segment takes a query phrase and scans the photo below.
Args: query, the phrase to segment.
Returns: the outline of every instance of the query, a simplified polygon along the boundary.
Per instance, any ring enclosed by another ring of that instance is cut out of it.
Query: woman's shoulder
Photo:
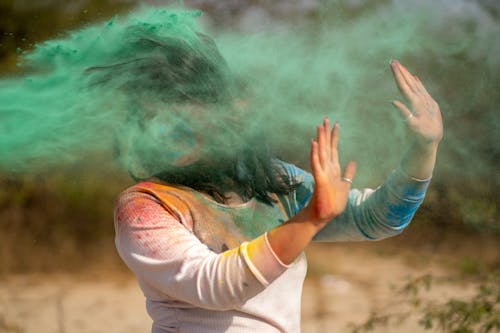
[[[132,217],[141,218],[145,217],[149,220],[160,220],[166,218],[172,218],[180,222],[190,230],[192,227],[192,219],[190,215],[193,200],[189,190],[176,186],[163,184],[152,181],[144,181],[131,186],[120,193],[115,204],[115,218],[118,222],[128,220]]]
[[[129,187],[122,191],[118,196],[115,207],[118,209],[129,206],[145,205],[152,206],[160,206],[169,210],[177,210],[182,209],[188,205],[188,202],[193,200],[193,195],[192,190],[179,186],[152,181],[143,181]]]
[[[154,180],[147,180],[135,184],[129,187],[124,190],[119,194],[118,198],[131,196],[138,195],[150,195],[155,196],[176,195],[178,196],[183,195],[187,195],[193,192],[193,190],[183,186],[176,185]]]

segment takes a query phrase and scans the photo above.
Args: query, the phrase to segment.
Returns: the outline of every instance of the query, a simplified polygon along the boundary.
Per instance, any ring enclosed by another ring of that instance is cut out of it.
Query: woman
[[[164,143],[158,145],[158,116],[153,105],[144,102],[144,97],[137,95],[137,102],[129,114],[130,127],[136,126],[137,136],[125,154],[132,174],[141,181],[122,193],[118,199],[115,214],[116,244],[120,256],[135,274],[147,300],[147,310],[153,320],[152,332],[299,332],[301,291],[306,271],[306,261],[303,251],[313,240],[326,241],[376,240],[398,234],[407,226],[423,199],[433,171],[438,146],[443,134],[440,110],[419,79],[395,60],[390,64],[397,86],[411,106],[395,101],[413,139],[400,165],[378,189],[350,189],[356,172],[356,164],[350,161],[342,171],[338,156],[339,124],[331,125],[327,117],[317,129],[317,138],[311,142],[310,160],[312,175],[290,164],[277,160],[264,148],[252,141],[235,148],[231,142],[220,142],[212,130],[209,135],[182,123],[174,136],[178,144],[186,144],[181,152],[169,155],[169,168],[163,162],[162,149],[168,150]],[[132,65],[139,69],[131,88],[164,89],[167,93],[164,102],[174,104],[180,114],[202,117],[204,109],[226,109],[235,103],[231,89],[233,82],[223,60],[208,37],[197,34],[204,51],[195,53],[181,38],[163,41],[141,40],[156,50],[154,60],[141,56],[138,60],[108,67],[95,67],[92,71],[108,73],[128,71]],[[163,54],[165,61],[158,62],[158,54]]]

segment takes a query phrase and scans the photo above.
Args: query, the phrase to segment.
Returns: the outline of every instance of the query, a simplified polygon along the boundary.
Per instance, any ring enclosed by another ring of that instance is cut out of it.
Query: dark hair
[[[169,183],[183,185],[210,194],[216,201],[224,203],[227,199],[225,192],[234,191],[246,200],[254,197],[270,205],[275,201],[270,194],[287,195],[294,191],[297,185],[295,181],[286,171],[282,163],[273,157],[269,149],[265,147],[259,149],[249,145],[232,156],[221,159],[200,160],[190,165],[171,169],[154,175],[154,177]]]
[[[127,53],[119,56],[126,59],[115,64],[102,66],[94,66],[87,69],[87,73],[93,74],[91,84],[111,84],[136,97],[142,95],[160,97],[162,102],[173,103],[193,102],[202,104],[211,103],[223,103],[229,101],[232,88],[232,80],[227,64],[211,38],[201,33],[196,34],[199,43],[195,46],[180,38],[172,37],[159,37],[151,34],[147,29],[137,29],[130,30],[130,39]]]
[[[160,96],[162,103],[194,103],[205,105],[221,106],[223,111],[234,98],[237,84],[231,74],[225,61],[211,38],[200,33],[196,34],[200,42],[196,46],[181,39],[173,37],[163,38],[148,36],[147,31],[132,34],[137,37],[133,40],[134,58],[116,64],[104,66],[95,66],[86,70],[93,75],[92,84],[112,84],[122,89],[134,99],[139,99],[152,96]],[[137,182],[154,177],[168,183],[186,186],[212,195],[216,201],[225,203],[227,199],[225,195],[228,191],[235,191],[245,199],[256,198],[271,205],[274,201],[269,193],[284,195],[291,193],[296,187],[295,180],[286,173],[281,163],[275,159],[260,137],[259,139],[245,138],[241,147],[226,150],[222,146],[202,156],[199,160],[189,165],[180,167],[169,166],[160,172],[153,172],[144,177],[139,176],[129,165],[129,173]],[[142,128],[148,117],[140,107],[130,109],[127,122]],[[155,163],[154,159],[138,156],[142,168],[148,170],[148,163]],[[143,152],[138,154],[154,155],[156,152]]]

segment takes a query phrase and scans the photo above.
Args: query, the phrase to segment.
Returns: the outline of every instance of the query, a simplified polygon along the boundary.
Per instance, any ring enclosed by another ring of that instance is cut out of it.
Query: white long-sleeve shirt
[[[150,182],[140,183],[124,191],[118,199],[115,214],[116,246],[122,259],[135,274],[146,298],[147,311],[153,320],[152,333],[177,332],[202,333],[237,332],[300,332],[300,310],[302,287],[307,267],[305,255],[300,255],[290,266],[281,263],[270,247],[265,233],[293,216],[308,203],[312,195],[313,179],[311,175],[289,164],[284,164],[287,172],[301,183],[296,192],[284,197],[276,197],[278,204],[271,206],[254,199],[244,204],[228,206],[216,202],[189,188],[167,186]],[[398,170],[393,172],[382,186],[376,189],[352,190],[346,210],[317,234],[315,239],[321,241],[343,241],[379,239],[397,234],[408,224],[424,197],[429,180],[414,180]],[[248,253],[256,253],[252,258]]]

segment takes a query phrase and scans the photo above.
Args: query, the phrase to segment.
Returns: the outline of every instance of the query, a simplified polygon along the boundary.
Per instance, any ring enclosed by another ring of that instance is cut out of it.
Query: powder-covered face
[[[126,153],[127,165],[142,165],[148,175],[163,171],[172,166],[184,166],[195,162],[199,157],[202,144],[200,129],[200,114],[204,111],[203,106],[194,104],[184,104],[168,105],[164,103],[142,102],[137,106],[136,119],[132,120],[121,134],[122,140],[121,144]]]
[[[172,165],[179,166],[186,165],[195,161],[200,142],[196,138],[197,136],[189,122],[183,119],[165,119],[161,115],[148,121],[145,130],[145,134],[154,142],[164,147],[165,153],[171,156],[171,161]]]
[[[170,113],[163,112],[159,112],[152,118],[147,121],[145,131],[152,140],[162,145],[165,151],[171,158],[171,164],[176,167],[189,165],[197,161],[201,152],[202,144],[202,136],[200,132],[200,127],[204,127],[200,121],[201,120],[200,114],[204,111],[202,105],[195,105],[187,104],[180,106],[176,106],[174,112]]]
[[[138,166],[148,175],[167,170],[170,167],[179,167],[186,166],[195,162],[203,156],[214,157],[222,152],[230,155],[232,150],[239,146],[244,137],[243,114],[247,112],[247,103],[239,99],[230,104],[214,104],[186,103],[168,104],[160,101],[146,100],[137,101],[132,101],[133,107],[130,111],[130,120],[120,133],[120,151],[125,152],[125,162],[127,166],[133,165]]]
[[[227,149],[226,153],[231,154],[230,150],[238,146],[240,141],[244,138],[243,127],[243,115],[248,113],[248,103],[243,100],[236,100],[230,105],[226,105],[191,103],[176,104],[167,106],[161,103],[141,103],[145,114],[144,125],[144,134],[151,142],[161,156],[169,156],[169,163],[175,167],[184,166],[194,163],[204,154],[212,156],[215,151],[222,149]]]

